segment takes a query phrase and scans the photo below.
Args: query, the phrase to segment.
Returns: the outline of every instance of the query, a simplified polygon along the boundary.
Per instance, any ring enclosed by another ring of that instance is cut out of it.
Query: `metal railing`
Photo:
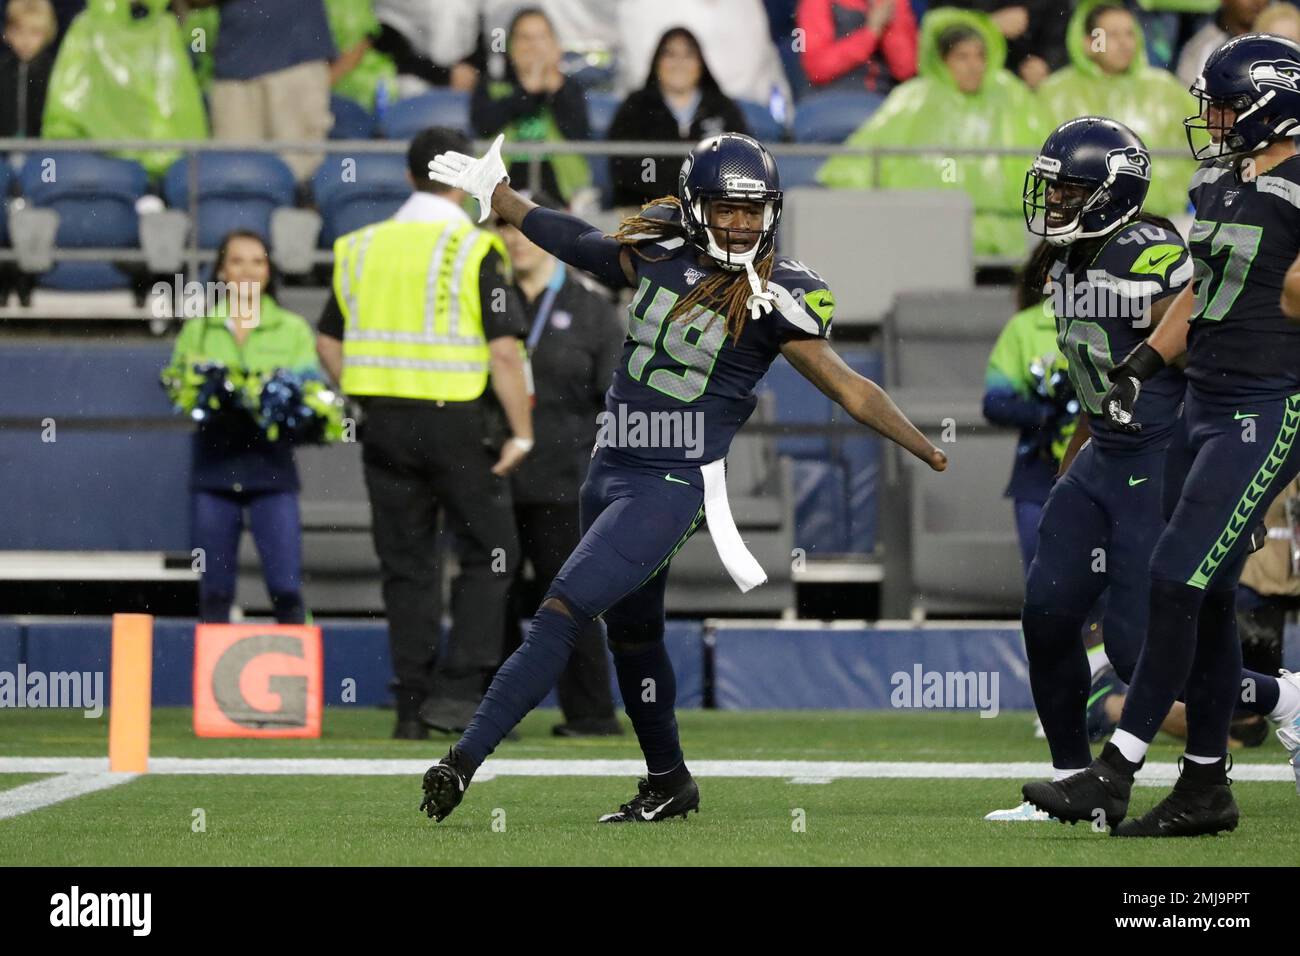
[[[215,260],[215,250],[199,248],[196,224],[200,190],[200,165],[192,160],[198,155],[217,152],[279,153],[319,153],[328,159],[361,155],[405,155],[408,143],[402,140],[377,140],[273,141],[254,143],[211,140],[150,140],[134,139],[68,140],[0,138],[0,154],[19,154],[28,162],[31,158],[71,152],[118,153],[176,151],[188,160],[186,212],[192,220],[185,255],[188,276],[197,276],[202,265]],[[871,189],[881,189],[881,161],[888,158],[1021,157],[1028,162],[1038,151],[1021,147],[876,146],[864,147],[829,143],[765,143],[778,161],[786,157],[863,157],[872,161]],[[510,158],[525,157],[529,163],[528,185],[534,189],[541,183],[542,163],[552,155],[578,155],[591,158],[666,156],[686,155],[691,144],[679,142],[593,140],[589,141],[511,142],[503,147]],[[147,264],[148,258],[142,250],[129,248],[55,248],[55,261]],[[1190,159],[1186,151],[1169,149],[1151,150],[1153,157]],[[333,263],[331,250],[316,250],[311,257],[315,266]],[[0,249],[0,263],[19,261],[17,254],[11,249]],[[475,150],[486,149],[491,140],[476,140]]]

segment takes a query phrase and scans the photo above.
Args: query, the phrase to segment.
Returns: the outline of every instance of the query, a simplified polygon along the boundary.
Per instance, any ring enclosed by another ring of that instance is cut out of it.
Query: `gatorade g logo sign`
[[[281,625],[198,625],[195,640],[194,719],[197,737],[319,737],[322,700],[322,652],[319,627]]]

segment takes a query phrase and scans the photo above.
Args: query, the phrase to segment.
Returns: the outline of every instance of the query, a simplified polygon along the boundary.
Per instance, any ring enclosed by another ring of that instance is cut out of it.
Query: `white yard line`
[[[101,772],[86,773],[78,771],[0,791],[0,820],[25,814],[70,799],[123,784],[135,778],[136,774],[110,773],[105,769]]]
[[[819,783],[842,779],[1032,779],[1050,776],[1047,764],[1024,762],[999,763],[700,760],[689,763],[696,777],[784,778],[796,782]],[[430,759],[156,758],[150,760],[150,774],[382,776],[421,775],[430,764]],[[638,760],[489,759],[476,779],[509,776],[585,777],[620,777],[644,775],[644,764]],[[107,775],[107,758],[0,757],[0,773],[39,773]],[[1237,764],[1229,774],[1234,780],[1246,782],[1291,782],[1295,779],[1292,767],[1280,761],[1271,764]],[[1176,764],[1149,764],[1137,775],[1139,784],[1165,785],[1177,780]],[[132,778],[128,775],[116,774],[93,790]],[[6,796],[26,788],[0,792],[0,808]]]

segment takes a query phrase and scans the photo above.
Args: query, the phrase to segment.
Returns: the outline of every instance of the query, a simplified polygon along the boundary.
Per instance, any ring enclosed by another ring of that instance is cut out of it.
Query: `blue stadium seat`
[[[797,543],[813,557],[841,554],[851,551],[848,532],[850,520],[844,470],[839,463],[831,461],[794,461],[793,466],[793,493]]]
[[[746,100],[738,100],[737,104],[741,109],[751,136],[763,142],[779,142],[784,138],[785,129],[772,115],[768,108],[762,104]]]
[[[613,119],[622,101],[617,95],[609,93],[596,91],[587,91],[584,95],[587,107],[588,120],[592,139],[605,139]]]
[[[471,136],[469,116],[470,93],[449,89],[436,88],[424,94],[398,101],[389,107],[380,123],[380,136],[388,139],[409,140],[422,130],[432,126],[449,127]]]
[[[226,234],[235,229],[249,229],[269,239],[271,215],[277,207],[294,205],[296,185],[292,172],[279,157],[271,154],[222,151],[201,153],[198,162],[198,210],[195,224],[199,246],[205,249],[216,248]],[[188,182],[190,158],[182,158],[172,165],[164,177],[164,197],[168,206],[183,210],[188,209]]]
[[[31,154],[18,177],[23,195],[34,206],[55,210],[60,217],[56,246],[67,248],[133,248],[139,245],[137,201],[146,191],[148,173],[135,161],[79,152]],[[84,263],[62,262],[41,277],[40,285],[53,289],[86,291],[124,288],[130,285],[126,275],[108,263]]]
[[[319,244],[323,248],[329,248],[338,236],[390,217],[411,193],[411,187],[406,177],[407,170],[405,156],[393,154],[361,154],[351,157],[332,155],[327,157],[312,179],[315,199],[323,221]],[[344,175],[344,169],[356,175]]]
[[[783,189],[790,189],[798,187],[815,187],[820,186],[815,177],[818,170],[826,161],[828,157],[824,156],[783,156],[778,161],[780,180]]]
[[[862,125],[883,102],[884,98],[877,94],[864,92],[832,90],[812,94],[799,101],[794,123],[794,138],[796,142],[813,143],[841,143]]]
[[[362,139],[374,138],[377,127],[375,117],[362,105],[348,98],[335,95],[331,97],[331,110],[335,121],[329,133],[329,138],[335,140]]]

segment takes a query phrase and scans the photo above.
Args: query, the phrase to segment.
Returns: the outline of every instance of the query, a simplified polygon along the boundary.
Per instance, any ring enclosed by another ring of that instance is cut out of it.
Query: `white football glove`
[[[480,223],[487,219],[491,209],[491,198],[496,187],[501,181],[510,182],[500,151],[504,138],[502,133],[495,140],[487,151],[480,159],[455,151],[442,152],[429,162],[429,178],[472,195],[479,203],[480,214],[478,219]]]

